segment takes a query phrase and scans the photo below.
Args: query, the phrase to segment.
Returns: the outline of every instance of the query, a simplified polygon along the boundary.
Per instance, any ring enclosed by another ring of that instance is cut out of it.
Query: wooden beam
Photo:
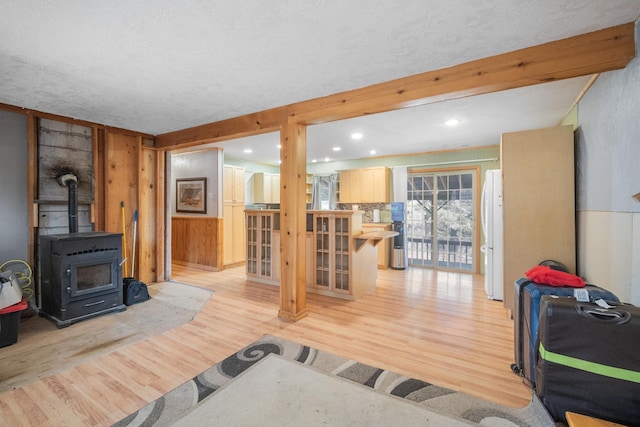
[[[477,95],[609,71],[624,68],[635,55],[635,43],[634,36],[635,22],[626,24],[490,57],[340,93],[200,126],[157,136],[156,147],[164,148],[219,141],[273,130],[287,122],[292,123],[315,124],[405,108],[469,96]]]
[[[307,315],[306,300],[306,195],[306,126],[295,124],[284,126],[281,131],[281,150],[280,181],[281,186],[280,195],[281,258],[280,307],[278,316],[286,320],[297,321]]]
[[[635,55],[634,22],[482,59],[354,90],[294,104],[289,107],[289,122],[315,124],[382,112],[464,97],[483,94],[598,73],[624,68]]]
[[[194,143],[198,145],[206,143],[223,141],[228,139],[269,132],[279,130],[280,126],[287,121],[287,110],[285,106],[230,119],[220,121],[173,132],[163,134],[156,136],[156,148],[163,148],[178,146],[188,146]]]
[[[41,118],[58,121],[60,122],[95,128],[132,136],[140,136],[152,140],[154,139],[153,135],[148,134],[132,130],[114,127],[96,123],[85,120],[77,119],[68,117],[26,108],[14,106],[9,104],[0,103],[0,110],[10,111],[16,113],[34,116],[36,119]]]

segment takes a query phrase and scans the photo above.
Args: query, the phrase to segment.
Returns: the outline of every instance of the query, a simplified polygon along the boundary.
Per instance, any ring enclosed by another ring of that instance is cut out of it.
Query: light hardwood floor
[[[376,291],[352,302],[311,294],[307,294],[308,316],[294,324],[277,318],[279,296],[277,287],[246,281],[243,266],[215,273],[174,265],[172,280],[214,290],[214,294],[194,320],[187,324],[142,342],[130,345],[81,365],[15,390],[0,394],[0,426],[108,426],[150,402],[265,334],[271,334],[362,362],[513,407],[523,407],[531,400],[531,390],[509,369],[513,359],[513,324],[501,303],[487,300],[483,288],[483,276],[440,272],[425,269],[379,270]]]

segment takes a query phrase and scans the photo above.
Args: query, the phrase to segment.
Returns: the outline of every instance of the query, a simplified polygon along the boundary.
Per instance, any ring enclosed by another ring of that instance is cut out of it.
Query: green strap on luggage
[[[638,383],[640,383],[640,372],[609,366],[572,357],[548,351],[544,347],[540,342],[539,351],[540,357],[545,360],[551,362],[561,365],[577,369],[612,378]]]

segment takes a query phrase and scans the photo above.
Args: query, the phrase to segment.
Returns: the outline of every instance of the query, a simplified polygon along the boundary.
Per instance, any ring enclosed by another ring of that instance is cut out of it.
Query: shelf
[[[353,236],[356,240],[356,251],[361,250],[359,249],[369,241],[374,247],[381,241],[385,239],[394,237],[400,234],[396,231],[373,231],[375,232],[364,233]]]

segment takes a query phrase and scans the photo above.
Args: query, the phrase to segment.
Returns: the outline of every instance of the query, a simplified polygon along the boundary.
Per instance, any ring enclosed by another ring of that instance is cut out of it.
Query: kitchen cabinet
[[[569,268],[570,272],[575,273],[576,262],[575,241],[575,208],[574,143],[573,130],[571,125],[551,128],[502,134],[500,149],[501,166],[503,183],[504,262],[503,273],[504,304],[509,310],[514,310],[514,282],[519,278],[524,277],[526,271],[544,260],[552,259],[561,262]]]
[[[223,170],[223,263],[226,266],[234,264],[245,262],[245,219],[244,215],[245,193],[245,171],[243,167],[228,165],[224,165]]]
[[[252,178],[253,180],[253,191],[254,203],[280,203],[280,175],[273,173],[254,173]]]
[[[390,169],[386,167],[373,167],[368,168],[345,170],[339,171],[340,179],[340,203],[386,203],[390,202]]]
[[[313,230],[306,233],[306,285],[308,291],[334,297],[352,300],[374,289],[377,276],[376,262],[378,254],[377,250],[372,244],[357,244],[356,236],[362,235],[362,213],[349,211],[310,211],[313,221]],[[280,266],[280,232],[279,228],[280,213],[276,210],[246,210],[247,227],[246,246],[247,257],[246,273],[249,280],[270,284],[279,285],[281,277]]]
[[[273,241],[273,234],[275,223],[274,213],[271,211],[246,211],[246,222],[247,226],[246,235],[246,273],[250,280],[265,282],[270,283],[274,281],[277,274],[279,277],[279,267],[277,272],[273,270],[280,261],[274,262],[273,254],[277,251],[279,252],[279,241],[276,247]]]
[[[377,258],[377,265],[379,269],[385,269],[389,268],[390,253],[390,249],[392,241],[391,239],[385,239],[377,244],[378,257]],[[392,223],[363,223],[362,225],[364,233],[375,231],[392,231]]]
[[[308,291],[346,299],[354,299],[374,289],[377,275],[375,265],[377,257],[376,249],[370,245],[361,246],[356,248],[355,236],[362,233],[362,214],[358,212],[344,211],[331,211],[331,213],[316,211],[314,215],[314,244],[313,251],[314,277],[312,285]]]

